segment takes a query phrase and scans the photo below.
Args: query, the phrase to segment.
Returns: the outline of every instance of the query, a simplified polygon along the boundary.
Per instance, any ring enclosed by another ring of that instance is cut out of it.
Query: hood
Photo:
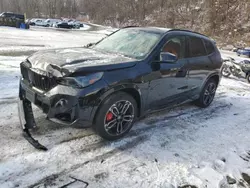
[[[102,52],[87,48],[70,48],[72,49],[66,48],[68,49],[58,49],[43,51],[38,52],[29,57],[28,56],[28,60],[31,64],[31,68],[34,69],[48,72],[55,76],[59,77],[66,76],[73,73],[82,72],[90,72],[103,71],[124,68],[135,66],[136,60],[131,58],[125,57],[121,55],[109,53],[102,53]]]

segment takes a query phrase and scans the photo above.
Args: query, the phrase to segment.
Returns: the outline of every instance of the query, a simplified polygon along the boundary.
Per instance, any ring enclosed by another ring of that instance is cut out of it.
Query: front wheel
[[[103,138],[107,140],[115,140],[121,138],[129,132],[132,127],[135,120],[137,116],[138,109],[137,104],[134,98],[130,95],[126,93],[122,92],[118,92],[116,93],[111,95],[107,97],[100,107],[95,118],[94,126],[94,130]]]
[[[202,108],[206,108],[206,107],[210,106],[210,105],[212,102],[215,96],[216,91],[217,87],[217,84],[215,80],[213,79],[209,79],[211,80],[208,80],[201,92],[200,95],[199,99],[196,101],[195,102],[196,105]]]

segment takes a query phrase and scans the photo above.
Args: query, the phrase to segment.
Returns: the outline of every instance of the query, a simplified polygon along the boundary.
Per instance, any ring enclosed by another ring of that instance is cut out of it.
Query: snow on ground
[[[80,27],[80,30],[89,30],[91,26],[87,25],[88,24],[83,24],[83,27]]]
[[[61,29],[56,30],[52,28],[33,27],[29,30],[22,30],[14,28],[4,27],[0,27],[0,54],[18,56],[16,55],[21,55],[40,50],[44,49],[57,48],[61,48],[66,46],[69,47],[78,47],[83,46],[89,43],[89,41],[96,41],[100,40],[103,36],[103,34],[94,34],[86,31]]]
[[[150,187],[173,188],[177,187],[208,188],[231,188],[250,187],[250,114],[250,85],[244,80],[232,77],[228,79],[222,79],[214,102],[208,109],[201,109],[189,104],[153,114],[137,122],[127,137],[119,141],[109,142],[102,140],[89,128],[67,127],[47,121],[42,113],[35,107],[34,111],[39,129],[32,132],[33,136],[49,148],[48,152],[37,151],[22,138],[17,111],[16,98],[18,91],[19,64],[30,51],[37,50],[34,46],[39,45],[39,50],[56,47],[77,46],[82,46],[90,42],[98,40],[104,36],[93,32],[45,30],[35,29],[30,31],[7,28],[0,28],[0,145],[0,183],[2,188],[21,187],[61,187],[67,184],[71,187],[111,187]],[[6,54],[5,48],[13,50],[11,54]],[[226,55],[234,56],[233,54],[222,52]],[[26,39],[21,39],[22,35]]]

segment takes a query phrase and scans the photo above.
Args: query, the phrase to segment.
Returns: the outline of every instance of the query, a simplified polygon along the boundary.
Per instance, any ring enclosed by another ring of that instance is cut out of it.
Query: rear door
[[[214,69],[212,62],[208,55],[205,45],[204,39],[194,36],[189,36],[187,37],[188,45],[188,59],[187,57],[188,65],[188,86],[191,96],[199,94],[200,89],[204,81],[207,77],[209,75],[210,71]]]

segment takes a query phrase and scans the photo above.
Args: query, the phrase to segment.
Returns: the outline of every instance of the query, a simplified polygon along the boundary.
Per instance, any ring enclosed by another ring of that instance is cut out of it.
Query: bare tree
[[[62,17],[73,18],[84,12],[89,15],[92,21],[102,24],[106,24],[117,27],[121,27],[125,25],[142,25],[159,26],[175,28],[185,28],[197,31],[214,36],[226,36],[233,33],[233,36],[240,35],[239,33],[246,33],[250,28],[249,20],[250,20],[250,0],[164,0],[0,0],[0,11],[10,11],[20,13],[26,13],[28,18],[36,17],[53,18],[58,18]]]

